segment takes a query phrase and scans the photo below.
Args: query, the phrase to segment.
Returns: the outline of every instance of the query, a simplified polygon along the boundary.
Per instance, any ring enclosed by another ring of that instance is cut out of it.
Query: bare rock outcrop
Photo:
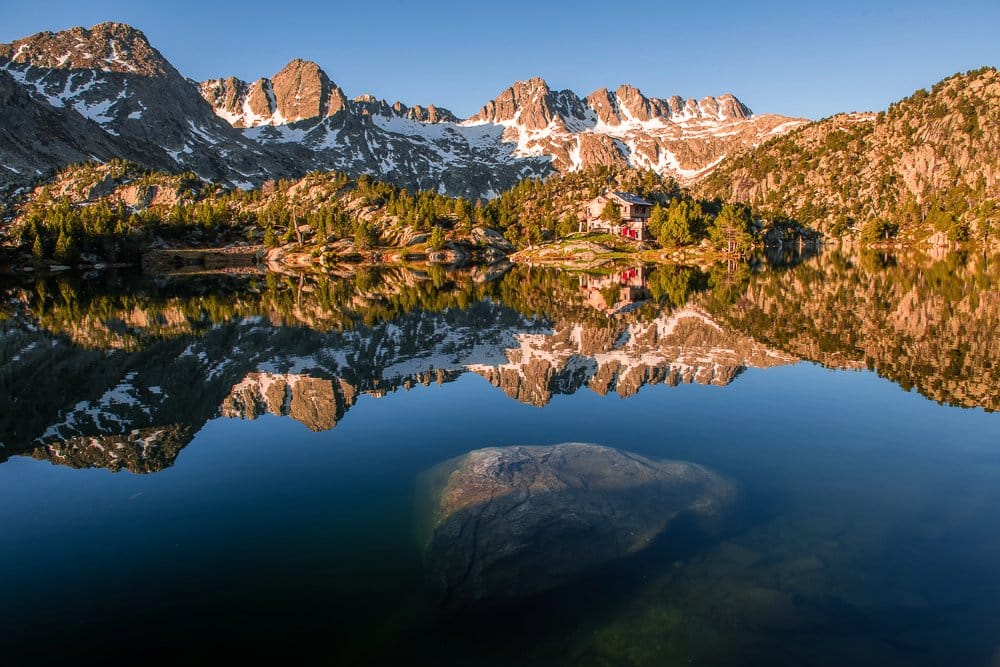
[[[678,515],[689,514],[702,519],[717,519],[734,502],[737,491],[733,483],[704,466],[686,462],[660,461],[593,444],[569,443],[551,446],[521,446],[479,449],[440,465],[428,473],[433,510],[433,526],[427,550],[428,565],[452,602],[523,596],[557,586],[600,565],[646,549]]]

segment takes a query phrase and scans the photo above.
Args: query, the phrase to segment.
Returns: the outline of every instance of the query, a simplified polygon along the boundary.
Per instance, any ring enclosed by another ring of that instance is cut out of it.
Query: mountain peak
[[[616,126],[629,121],[647,122],[656,119],[664,121],[681,122],[692,119],[700,119],[720,121],[748,119],[754,113],[733,95],[728,93],[715,97],[708,96],[701,100],[687,99],[675,95],[665,99],[645,96],[639,89],[629,84],[621,84],[613,93],[603,87],[588,95],[585,101],[588,106],[592,108],[601,122],[609,126]]]
[[[737,119],[743,119],[748,118],[753,115],[752,110],[730,93],[726,93],[714,98],[708,96],[702,100],[701,105],[710,109],[714,109],[720,120]]]
[[[425,107],[419,104],[409,107],[398,100],[389,107],[392,115],[417,121],[427,123],[435,123],[448,122],[457,123],[458,119],[452,112],[447,109],[438,107],[432,104]]]
[[[176,72],[166,59],[151,45],[142,31],[126,24],[112,22],[98,23],[90,28],[76,27],[60,32],[40,32],[9,44],[0,45],[0,58],[20,64],[28,64],[38,67],[54,69],[86,69],[151,76],[157,76]]]
[[[276,110],[288,122],[318,117],[325,117],[335,114],[346,106],[346,98],[343,92],[315,62],[296,58],[291,61],[271,79]]]
[[[514,86],[521,86],[533,89],[540,89],[548,92],[550,88],[546,80],[538,76],[535,76],[528,79],[515,82]]]
[[[303,75],[329,79],[327,74],[316,62],[300,58],[295,58],[290,61],[277,73],[271,78],[276,79],[280,77],[296,75],[301,76]]]
[[[539,77],[533,77],[527,80],[517,81],[484,106],[480,111],[469,119],[470,122],[485,122],[499,124],[517,123],[529,130],[539,130],[548,126],[558,115],[556,95],[552,92],[545,80]]]
[[[523,178],[604,165],[637,167],[692,180],[713,169],[726,154],[801,124],[794,119],[766,115],[743,122],[751,112],[732,95],[696,100],[649,98],[631,84],[596,91],[584,101],[571,90],[554,89],[540,76],[514,82],[463,124],[447,110],[431,105],[410,107],[364,95],[351,102],[315,61],[293,58],[274,75],[248,82],[231,76],[197,83],[184,78],[151,46],[142,32],[122,23],[101,23],[92,27],[40,33],[0,47],[0,87],[29,95],[0,96],[0,112],[17,105],[15,128],[42,127],[45,122],[63,128],[64,141],[53,155],[36,149],[31,158],[41,166],[60,165],[83,158],[119,154],[155,168],[183,168],[242,187],[313,168],[380,175],[406,187],[490,197]],[[0,183],[26,182],[41,171],[9,147],[0,146]],[[74,148],[77,134],[88,139]],[[470,130],[463,125],[493,125]]]
[[[651,108],[650,100],[645,97],[639,89],[629,84],[623,84],[614,92],[618,102],[618,107],[625,110],[632,118],[645,122],[650,120],[654,117],[663,115],[662,110],[658,108]]]
[[[622,96],[643,96],[640,90],[634,86],[630,84],[626,83],[622,83],[615,91],[617,95]]]
[[[340,87],[335,84],[318,64],[309,60],[294,58],[271,78],[264,77],[250,84],[233,77],[208,80],[199,84],[200,93],[212,106],[217,114],[236,127],[253,127],[263,125],[277,125],[311,119],[332,116],[346,107],[347,99]]]

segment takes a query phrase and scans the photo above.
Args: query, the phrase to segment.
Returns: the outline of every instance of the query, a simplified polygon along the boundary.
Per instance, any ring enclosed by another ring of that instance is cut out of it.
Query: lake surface
[[[528,665],[996,665],[1000,659],[1000,355],[1000,263],[970,255],[923,259],[829,253],[792,266],[762,264],[750,270],[627,267],[599,276],[524,269],[346,271],[343,276],[75,276],[3,284],[0,390],[0,610],[0,642],[6,663],[125,661],[188,664],[209,659],[355,664]],[[694,462],[732,481],[740,495],[711,526],[677,516],[646,545],[527,594],[448,599],[425,549],[435,516],[426,471],[480,448],[590,442],[648,458]]]

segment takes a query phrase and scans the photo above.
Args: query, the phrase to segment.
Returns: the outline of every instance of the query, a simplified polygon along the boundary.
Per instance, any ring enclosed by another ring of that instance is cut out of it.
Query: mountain
[[[40,33],[0,46],[0,73],[5,73],[32,97],[29,111],[22,95],[1,97],[0,113],[15,120],[0,142],[0,189],[27,185],[49,171],[82,160],[130,159],[147,168],[193,172],[203,179],[248,189],[271,179],[297,177],[308,171],[332,170],[376,176],[403,187],[471,197],[493,197],[524,179],[601,165],[650,169],[686,182],[709,172],[725,156],[806,122],[774,115],[755,115],[732,95],[694,100],[649,98],[626,84],[612,92],[602,89],[582,99],[569,90],[554,91],[540,78],[515,83],[470,118],[461,120],[442,106],[393,104],[365,94],[350,99],[317,64],[296,58],[274,76],[250,82],[230,77],[195,83],[183,77],[137,30],[125,24],[103,23],[92,27]]]
[[[985,239],[1000,222],[996,202],[1000,201],[1000,74],[992,67],[948,77],[927,91],[923,89],[891,106],[886,112],[841,114],[799,128],[727,159],[697,187],[701,195],[742,201],[787,214],[838,237],[851,230],[870,241],[897,235],[912,242],[937,234],[954,240]]]
[[[361,115],[374,102],[380,115],[407,119],[426,123],[455,122],[459,121],[450,111],[430,105],[426,108],[418,105],[411,108],[397,102],[390,106],[378,103],[372,96],[362,96],[352,101],[348,100],[341,88],[331,81],[326,73],[314,62],[295,59],[271,78],[261,78],[251,84],[232,77],[202,82],[199,87],[202,96],[211,104],[218,115],[237,128],[246,128],[264,125],[279,125],[332,116],[347,108]]]
[[[603,88],[582,99],[569,90],[552,91],[543,79],[536,78],[514,84],[467,121],[469,125],[490,124],[504,126],[504,140],[516,142],[520,154],[551,156],[554,169],[566,171],[600,165],[628,166],[653,169],[659,173],[672,175],[683,181],[690,180],[711,169],[725,155],[736,147],[758,143],[776,132],[783,132],[805,121],[773,115],[756,116],[732,95],[685,100],[676,96],[667,99],[649,98],[633,86],[623,85],[613,92]]]
[[[434,105],[409,107],[397,101],[393,105],[365,94],[350,101],[315,63],[295,59],[271,79],[263,78],[251,84],[233,78],[204,81],[199,89],[218,115],[264,145],[303,145],[313,152],[317,168],[370,174],[409,186],[472,196],[491,196],[512,186],[519,178],[605,166],[648,168],[687,182],[711,170],[727,153],[797,127],[806,121],[774,115],[757,115],[730,94],[697,100],[647,98],[638,89],[624,84],[612,93],[603,88],[582,99],[570,90],[553,91],[541,77],[515,83],[465,121]]]
[[[248,139],[215,114],[193,86],[150,44],[142,32],[123,24],[102,23],[90,29],[74,28],[58,33],[44,32],[0,46],[0,70],[26,90],[39,105],[32,113],[35,117],[72,118],[58,123],[36,123],[43,132],[38,141],[59,148],[39,157],[32,170],[53,168],[83,159],[105,160],[117,156],[134,160],[148,167],[194,172],[205,179],[249,187],[275,174],[291,175],[302,171],[295,161],[296,153],[288,150],[278,153]],[[16,98],[7,98],[0,109],[5,119],[21,105]],[[3,145],[0,155],[4,163],[18,152],[10,145]],[[23,126],[11,141],[26,142]],[[9,181],[26,182],[6,174]],[[72,133],[77,127],[83,128],[79,136]],[[76,152],[66,144],[78,143]]]

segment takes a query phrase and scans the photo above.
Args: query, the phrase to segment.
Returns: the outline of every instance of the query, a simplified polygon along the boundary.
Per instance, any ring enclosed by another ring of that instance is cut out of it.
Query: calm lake
[[[277,661],[285,663],[492,665],[1000,665],[1000,332],[1000,259],[954,255],[935,260],[830,252],[795,264],[734,268],[622,267],[598,276],[527,268],[465,270],[351,269],[337,276],[67,276],[0,284],[0,615],[0,645],[5,663]],[[629,454],[630,459],[697,463],[739,491],[711,521],[700,521],[620,487],[615,512],[592,515],[569,546],[551,526],[582,511],[579,500],[565,500],[545,528],[516,544],[499,519],[443,544],[441,485],[459,478],[429,474],[443,463],[483,448],[591,442]],[[615,528],[641,514],[650,538],[598,558]],[[464,559],[466,543],[474,550],[468,567],[460,587],[442,579],[442,554]],[[580,568],[546,559],[568,548],[579,554]],[[468,593],[470,580],[507,582]],[[440,551],[427,549],[435,530]]]

